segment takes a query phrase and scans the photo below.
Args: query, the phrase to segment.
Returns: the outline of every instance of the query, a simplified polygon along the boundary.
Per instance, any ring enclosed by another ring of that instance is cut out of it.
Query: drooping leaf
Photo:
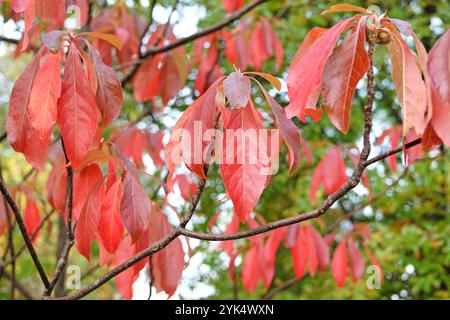
[[[313,175],[311,179],[310,194],[309,198],[311,203],[315,203],[316,194],[321,184],[323,184],[324,188],[324,192],[327,196],[338,190],[346,181],[346,170],[345,163],[341,155],[338,147],[333,147],[321,160],[315,169]]]
[[[399,102],[403,110],[403,136],[411,129],[414,129],[417,134],[422,134],[425,128],[426,124],[427,97],[425,84],[422,78],[422,74],[417,63],[417,58],[400,35],[390,31],[393,40],[388,44],[388,48],[391,59],[392,67],[392,76],[396,89]]]
[[[60,73],[61,53],[49,53],[42,58],[43,61],[36,75],[30,95],[29,107],[28,108],[31,124],[41,137],[45,137],[52,130],[57,118],[57,102],[61,92],[61,77]]]
[[[291,253],[293,262],[294,271],[296,278],[302,278],[306,271],[308,260],[308,243],[307,236],[303,227],[299,226],[297,234],[297,238],[295,244],[291,249]]]
[[[122,102],[123,98],[122,93],[122,88],[120,80],[115,72],[113,68],[104,64],[98,52],[90,46],[90,51],[92,56],[93,64],[95,71],[95,75],[97,79],[97,90],[95,93],[96,101],[102,116],[101,126],[105,127],[112,123],[119,116],[122,106]]]
[[[366,19],[363,18],[358,21],[357,27],[349,31],[337,49],[332,54],[325,65],[323,76],[323,86],[322,93],[324,106],[330,120],[338,129],[344,133],[348,132],[350,115],[350,109],[356,88],[359,81],[367,71],[369,66],[369,59],[364,47],[365,42],[366,24]]]
[[[431,123],[436,134],[446,145],[450,145],[450,31],[446,31],[436,42],[430,52],[427,66],[431,82],[432,108],[432,114]]]
[[[41,135],[32,127],[29,114],[28,108],[30,101],[30,96],[34,81],[39,68],[39,64],[42,57],[45,53],[45,50],[41,49],[27,66],[23,72],[16,81],[11,92],[8,114],[6,124],[7,139],[15,151],[23,153],[29,163],[42,170],[46,159],[46,152],[50,143],[50,131],[45,135]]]
[[[158,292],[161,291],[165,291],[170,297],[175,293],[183,271],[185,266],[184,253],[180,239],[175,239],[165,248],[154,255],[151,260],[151,267],[154,278],[154,286]],[[150,244],[163,238],[173,231],[173,227],[172,227],[164,214],[156,210],[155,211],[151,218],[149,234],[150,234]]]
[[[222,79],[218,79],[208,90],[186,109],[174,127],[171,136],[170,140],[166,147],[165,154],[165,160],[171,173],[182,160],[189,169],[201,178],[206,178],[203,171],[203,166],[206,160],[206,154],[211,141],[205,141],[205,139],[195,140],[200,131],[204,134],[206,130],[212,130],[214,127],[214,118],[216,114],[216,90],[219,83]],[[173,175],[169,174],[169,182]]]
[[[305,50],[302,45],[299,49],[305,52],[301,54],[297,53],[289,69],[287,83],[290,103],[286,110],[287,116],[290,118],[297,116],[300,120],[305,121],[305,108],[314,109],[319,96],[321,84],[322,75],[325,64],[331,54],[338,39],[341,33],[349,27],[349,23],[352,18],[341,21],[328,30],[322,33],[320,29],[317,33],[318,38]]]
[[[258,148],[268,148],[263,145],[269,142],[262,143],[258,143],[258,135],[263,127],[254,108],[253,104],[250,102],[245,108],[234,110],[228,123],[227,129],[223,137],[222,146],[223,149],[221,157],[220,169],[224,184],[228,194],[233,202],[236,213],[242,222],[246,221],[248,217],[257,203],[266,185],[271,169],[270,159],[263,159],[267,154],[267,150],[262,150]]]
[[[331,264],[331,269],[333,277],[339,287],[343,287],[347,273],[347,256],[346,241],[341,241],[337,246],[334,252]]]
[[[38,207],[36,202],[33,200],[28,199],[26,205],[24,217],[24,221],[27,232],[30,237],[35,233],[41,221],[41,219]],[[38,239],[40,232],[38,232],[32,240],[34,242]]]
[[[122,195],[122,180],[117,180],[107,191],[102,201],[100,212],[100,216],[98,232],[104,246],[110,253],[114,253],[117,249],[123,236],[124,229],[120,215],[120,206]]]
[[[61,96],[58,102],[58,112],[57,123],[64,141],[68,156],[74,167],[78,167],[84,157],[90,149],[96,135],[98,125],[100,121],[100,114],[97,107],[94,94],[82,66],[78,49],[72,43],[68,53],[64,70],[64,76]]]
[[[78,250],[86,259],[90,260],[91,244],[94,239],[97,232],[100,219],[100,208],[104,195],[103,176],[99,181],[98,180],[90,192],[82,209],[75,229],[75,244]]]
[[[296,168],[300,161],[300,156],[299,152],[300,146],[300,131],[291,120],[286,117],[285,110],[277,102],[274,98],[273,99],[258,81],[258,83],[266,99],[269,103],[275,116],[276,122],[288,149],[289,163],[289,171],[292,172]]]
[[[78,219],[82,210],[86,203],[90,193],[92,192],[96,184],[103,176],[103,175],[99,166],[96,162],[87,166],[80,171],[75,173],[73,179],[73,217],[76,221]]]
[[[138,240],[141,235],[148,229],[152,210],[152,204],[145,190],[142,186],[137,177],[127,172],[123,182],[124,189],[120,207],[120,214],[123,224],[128,231],[133,241],[133,243]]]
[[[348,251],[349,259],[352,275],[354,281],[358,280],[364,274],[365,268],[365,263],[361,253],[352,239],[348,239]]]

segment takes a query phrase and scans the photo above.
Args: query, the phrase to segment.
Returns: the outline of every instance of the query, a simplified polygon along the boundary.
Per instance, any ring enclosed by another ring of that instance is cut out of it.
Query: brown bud
[[[384,31],[379,31],[377,35],[377,44],[383,45],[387,45],[391,40],[391,36],[388,32]]]

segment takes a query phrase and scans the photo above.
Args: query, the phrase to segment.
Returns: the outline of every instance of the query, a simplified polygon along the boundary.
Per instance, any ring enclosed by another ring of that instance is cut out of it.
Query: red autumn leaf
[[[328,266],[330,262],[330,257],[329,248],[326,242],[317,231],[313,228],[310,229],[310,230],[312,238],[314,239],[315,245],[317,251],[318,265],[320,271],[325,271],[326,267],[328,267]]]
[[[113,68],[104,64],[98,52],[91,46],[89,46],[95,71],[95,75],[97,78],[97,89],[95,93],[96,102],[102,116],[101,126],[105,127],[112,123],[119,116],[122,106],[122,88],[120,80],[115,72]]]
[[[242,222],[246,221],[259,199],[264,190],[269,177],[270,163],[265,163],[258,152],[258,148],[264,148],[263,144],[258,144],[258,138],[259,130],[264,128],[260,122],[259,116],[253,105],[250,101],[246,108],[234,110],[226,128],[228,132],[224,133],[222,144],[222,159],[220,165],[220,169],[225,187],[234,205],[235,211]],[[262,154],[267,151],[263,149]]]
[[[348,239],[348,251],[349,259],[352,275],[354,281],[358,280],[364,273],[365,267],[365,263],[361,253],[352,239]]]
[[[0,235],[2,235],[7,229],[8,225],[7,210],[9,210],[8,204],[6,202],[4,196],[0,194]]]
[[[224,92],[227,98],[232,110],[237,108],[239,109],[244,108],[247,104],[250,98],[251,89],[251,85],[250,80],[238,71],[231,73],[223,82]]]
[[[78,250],[86,259],[90,260],[91,244],[95,237],[97,232],[100,219],[100,208],[104,194],[103,177],[97,181],[89,193],[85,203],[80,213],[80,215],[75,228],[75,244]]]
[[[195,181],[189,178],[189,176],[185,174],[177,174],[173,180],[173,184],[178,186],[179,189],[183,198],[187,201],[188,200],[196,193],[197,189]]]
[[[294,270],[296,278],[302,278],[306,271],[308,260],[308,243],[307,236],[305,230],[302,226],[298,227],[297,237],[296,241],[294,245],[291,249],[291,253],[292,257]]]
[[[305,50],[303,46],[298,49],[303,51],[296,54],[297,58],[294,58],[289,69],[287,83],[290,103],[286,110],[288,118],[296,116],[301,120],[305,122],[305,109],[309,108],[314,109],[320,93],[323,70],[326,62],[331,54],[340,35],[345,29],[349,27],[349,23],[352,18],[341,21],[322,34],[318,32],[318,38]]]
[[[280,40],[273,29],[271,23],[266,19],[259,20],[254,29],[251,38],[251,46],[253,50],[251,51],[252,59],[252,64],[255,70],[259,70],[264,62],[265,61],[272,56],[275,56],[275,60],[276,68],[279,69],[283,60],[284,52],[282,45]]]
[[[69,159],[74,167],[78,167],[84,157],[90,149],[96,135],[98,125],[100,121],[100,114],[97,107],[94,94],[80,60],[80,54],[74,43],[69,48],[64,70],[64,78],[62,84],[62,92],[58,104],[58,112],[57,123],[64,141]]]
[[[11,7],[14,11],[19,13],[25,11],[32,3],[34,6],[34,0],[11,0],[11,4],[10,2]]]
[[[226,40],[225,54],[230,63],[235,65],[239,70],[246,70],[248,65],[250,61],[249,53],[246,35],[248,23],[242,21],[235,30],[230,34],[225,33],[224,36]]]
[[[339,243],[334,252],[331,264],[331,269],[333,277],[339,287],[343,287],[347,273],[347,256],[346,241],[343,240]]]
[[[138,275],[134,272],[133,268],[129,268],[124,271],[118,274],[114,279],[117,286],[123,298],[127,300],[131,299],[133,294],[132,286]],[[112,261],[112,266],[116,267],[120,265],[132,257],[133,253],[133,248],[131,239],[129,236],[125,236],[121,241]]]
[[[107,191],[102,201],[100,212],[100,216],[98,232],[104,246],[110,253],[114,253],[117,249],[123,235],[124,229],[120,215],[120,204],[122,196],[122,180],[117,180]]]
[[[86,203],[90,193],[93,191],[94,187],[99,180],[103,177],[102,171],[97,163],[94,163],[82,169],[81,171],[74,174],[73,183],[73,216],[76,221],[79,217],[81,212]]]
[[[269,236],[265,246],[265,257],[267,261],[268,264],[271,265],[275,263],[276,256],[279,246],[283,240],[285,238],[287,229],[283,227],[272,231]]]
[[[243,6],[244,0],[222,0],[222,3],[226,12],[227,13],[231,13],[239,9],[239,8]]]
[[[183,161],[189,169],[201,178],[206,178],[203,171],[203,165],[206,160],[205,154],[208,149],[211,142],[204,139],[200,141],[195,140],[196,135],[195,132],[203,132],[214,128],[214,118],[216,114],[216,93],[217,87],[221,79],[219,79],[208,89],[206,93],[201,96],[190,105],[184,112],[174,127],[171,136],[170,140],[166,147],[165,154],[165,160],[170,171],[169,178],[169,182],[172,177],[173,171],[178,164]],[[189,132],[189,136],[185,135]]]
[[[275,116],[276,122],[288,149],[289,163],[290,164],[289,169],[291,173],[296,168],[300,161],[300,156],[299,151],[301,142],[300,139],[300,132],[293,122],[286,117],[285,110],[273,99],[259,82],[258,83],[265,97],[269,103]]]
[[[41,136],[31,125],[28,108],[30,101],[30,95],[35,77],[38,71],[40,60],[45,51],[41,49],[26,68],[16,81],[11,92],[9,108],[6,125],[7,139],[15,151],[23,153],[29,163],[42,170],[46,159],[46,151],[50,142],[50,131],[47,135]]]
[[[395,32],[390,32],[393,40],[388,44],[388,48],[391,59],[392,67],[392,78],[395,85],[398,99],[403,111],[403,136],[411,129],[414,129],[417,134],[423,134],[426,124],[427,97],[425,83],[422,77],[422,73],[417,63],[417,58],[399,34]]]
[[[124,187],[120,208],[120,214],[123,224],[128,231],[133,241],[133,243],[137,241],[142,234],[148,229],[152,211],[153,211],[152,204],[145,190],[142,186],[137,177],[129,172],[125,176],[123,183]]]
[[[50,52],[43,57],[40,68],[36,75],[30,95],[29,105],[28,109],[30,116],[31,125],[38,132],[40,136],[45,137],[52,130],[57,118],[57,101],[61,92],[61,77],[60,73],[61,51],[55,54]]]
[[[67,173],[66,169],[62,163],[53,167],[49,174],[46,186],[47,192],[47,197],[49,202],[52,206],[54,208],[61,213],[65,212],[65,208],[67,192]]]
[[[265,257],[264,246],[263,248],[262,242],[253,241],[251,246],[246,255],[242,267],[242,282],[245,289],[249,292],[254,292],[258,285],[262,279],[265,288],[268,288],[270,284],[274,274],[274,269],[268,267]]]
[[[59,27],[63,25],[65,17],[66,10],[65,5],[65,1],[57,0],[39,0],[35,2],[36,14],[38,16],[43,20],[50,22],[54,24]]]
[[[28,199],[27,202],[24,215],[24,221],[27,232],[30,237],[35,233],[41,221],[41,219],[38,207],[36,202],[33,200]],[[33,242],[37,240],[39,236],[40,232],[38,232],[32,240]]]
[[[390,142],[390,150],[391,150],[395,149],[398,145],[399,140],[402,134],[402,132],[401,127],[392,127],[392,128],[385,130],[377,139],[375,144],[379,145],[383,142],[385,138],[389,136]],[[397,171],[396,156],[397,155],[392,155],[388,157],[388,163],[392,171],[395,172]]]
[[[450,53],[450,31],[448,31],[438,39],[429,53],[429,57],[427,67],[431,83],[432,107],[432,113],[431,124],[436,134],[446,145],[450,145]]]
[[[298,224],[293,224],[295,225],[291,225],[287,226],[286,235],[284,244],[287,248],[291,248],[296,244],[298,232]]]
[[[316,194],[321,184],[324,186],[324,194],[329,195],[337,190],[347,181],[346,174],[346,170],[345,163],[341,155],[338,147],[334,147],[324,156],[316,167],[313,174],[310,189],[310,194],[309,198],[311,203],[315,203]]]
[[[234,254],[234,240],[227,240],[229,241],[224,241],[220,242],[219,247],[225,251],[228,255],[231,258]],[[233,215],[231,222],[227,225],[225,232],[225,234],[228,234],[236,232],[239,230],[239,220],[237,216]]]
[[[308,224],[303,227],[304,229],[306,241],[307,249],[308,263],[310,276],[314,276],[317,270],[319,263],[317,253],[317,249],[315,240],[313,234],[313,228]]]
[[[174,239],[167,247],[153,255],[151,261],[151,267],[154,278],[154,282],[153,284],[157,291],[165,291],[170,297],[175,293],[185,265],[184,257],[184,253],[180,239]],[[150,228],[149,232],[150,236],[150,244],[163,238],[173,231],[173,228],[168,221],[165,215],[159,211],[155,211],[151,218]]]
[[[349,31],[337,49],[333,52],[325,65],[323,73],[323,85],[322,94],[324,107],[331,122],[341,131],[346,133],[349,127],[350,109],[356,88],[359,81],[367,71],[369,66],[369,61],[367,53],[364,47],[366,39],[365,33],[367,19],[363,18],[358,21],[357,27]]]

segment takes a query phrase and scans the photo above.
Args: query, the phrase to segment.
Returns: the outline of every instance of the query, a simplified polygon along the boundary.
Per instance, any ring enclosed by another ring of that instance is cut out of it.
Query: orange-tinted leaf
[[[84,32],[79,34],[78,33],[77,37],[86,36],[86,37],[97,38],[108,42],[112,45],[119,50],[120,50],[122,46],[120,41],[118,37],[116,35],[98,32]]]
[[[403,136],[412,128],[418,134],[422,134],[426,125],[426,119],[425,115],[427,107],[427,97],[425,84],[422,78],[422,74],[417,63],[417,58],[400,35],[391,31],[392,41],[388,44],[388,48],[391,59],[392,67],[392,76],[396,89],[399,102],[403,110]]]
[[[83,69],[80,59],[80,55],[78,50],[74,44],[72,44],[68,53],[64,71],[64,77],[62,85],[62,93],[58,103],[58,112],[57,123],[64,141],[68,156],[74,167],[78,166],[91,147],[97,132],[97,127],[100,120],[100,114],[95,101],[95,97],[86,74]]]
[[[369,66],[369,61],[367,53],[364,47],[365,43],[365,25],[366,19],[363,18],[358,21],[357,27],[349,31],[337,49],[332,54],[325,65],[323,76],[323,86],[322,93],[324,106],[330,120],[340,131],[346,133],[349,127],[350,109],[357,84],[366,72]]]
[[[245,72],[242,74],[247,75],[257,75],[265,79],[271,83],[273,87],[274,87],[278,90],[281,90],[281,85],[282,87],[280,80],[276,77],[270,74],[261,72]]]
[[[369,13],[370,12],[366,9],[359,6],[357,6],[349,4],[337,4],[339,5],[334,5],[332,6],[328,9],[322,12],[321,15],[325,15],[337,12],[351,12],[353,11],[365,13]]]

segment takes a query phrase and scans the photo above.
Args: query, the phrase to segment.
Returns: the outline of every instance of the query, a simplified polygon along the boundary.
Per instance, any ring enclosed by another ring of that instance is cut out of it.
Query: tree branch
[[[43,267],[40,261],[34,248],[31,240],[26,230],[26,228],[20,212],[15,202],[7,190],[5,184],[4,186],[3,180],[0,179],[0,190],[3,195],[8,203],[14,214],[17,223],[28,250],[39,274],[42,281],[46,289],[50,286],[50,283]]]
[[[68,158],[63,139],[61,136],[61,141],[64,154],[66,162],[68,181],[66,198],[67,218],[67,238],[58,260],[55,270],[54,275],[49,287],[45,289],[42,295],[44,297],[50,296],[53,290],[64,271],[66,265],[68,261],[68,257],[71,249],[74,244],[74,237],[72,225],[73,193],[73,169]]]

